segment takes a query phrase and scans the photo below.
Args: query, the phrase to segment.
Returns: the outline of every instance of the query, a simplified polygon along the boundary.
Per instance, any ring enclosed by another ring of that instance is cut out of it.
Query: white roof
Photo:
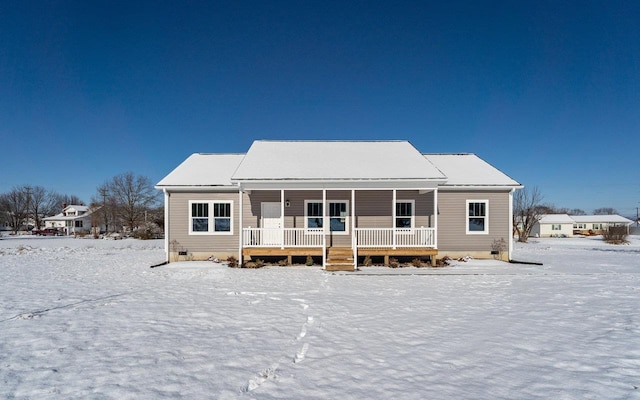
[[[301,180],[323,181],[344,180],[414,180],[418,181],[435,180],[443,181],[447,178],[420,154],[415,147],[406,141],[255,141],[231,179],[240,181]]]
[[[89,210],[89,207],[84,205],[68,205],[62,210],[65,211],[73,209],[80,212],[85,212]]]
[[[156,187],[179,186],[232,186],[231,177],[244,157],[244,154],[207,154],[197,153],[190,156],[157,184]]]
[[[65,215],[61,212],[53,216],[43,218],[43,220],[48,221],[61,221],[83,219],[89,217],[93,212],[101,208],[101,205],[94,208],[90,208],[89,206],[79,205],[69,205],[64,208],[63,212],[65,212],[71,209],[75,209],[77,211],[83,211],[83,213],[79,215],[75,215],[71,216]]]
[[[585,215],[577,216],[572,216],[575,222],[584,223],[609,223],[630,224],[635,222],[619,215]]]
[[[425,154],[424,157],[430,161],[441,171],[447,176],[448,180],[441,186],[512,186],[521,187],[519,183],[474,154]]]
[[[566,214],[544,214],[538,220],[540,224],[574,224],[574,219],[570,216]]]
[[[156,188],[238,187],[236,185],[271,185],[275,182],[286,181],[296,185],[312,182],[323,184],[340,185],[355,181],[363,185],[392,185],[396,187],[435,187],[439,185],[446,187],[522,187],[519,183],[509,177],[474,154],[422,154],[408,141],[255,141],[246,154],[209,154],[197,153],[190,156],[157,184]]]

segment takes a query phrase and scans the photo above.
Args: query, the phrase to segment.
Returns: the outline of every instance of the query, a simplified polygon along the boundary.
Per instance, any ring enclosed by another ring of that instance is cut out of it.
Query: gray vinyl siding
[[[440,189],[438,193],[438,249],[445,251],[490,251],[494,240],[504,239],[507,243],[511,237],[509,215],[509,191],[471,191],[467,192],[455,191],[448,191]],[[489,234],[466,234],[467,214],[467,200],[488,200],[489,220]]]
[[[237,192],[195,192],[191,193],[171,192],[169,200],[169,235],[170,251],[173,251],[171,243],[175,243],[181,249],[191,252],[237,251],[239,246],[240,218],[239,196]],[[233,202],[233,235],[189,235],[190,218],[189,201],[210,201],[213,200],[225,200]],[[356,199],[355,203],[356,227],[365,228],[393,228],[393,194],[391,190],[355,190]],[[287,190],[284,195],[285,201],[289,201],[290,206],[284,208],[285,228],[303,228],[305,224],[305,200],[322,200],[322,190]],[[243,227],[261,227],[261,203],[266,202],[281,202],[281,194],[280,190],[254,190],[243,195]],[[421,194],[417,191],[406,191],[398,190],[396,194],[397,200],[415,200],[415,227],[434,227],[433,208],[434,201],[433,192]],[[349,221],[349,234],[334,233],[328,236],[328,245],[339,246],[351,246],[351,221]],[[351,190],[327,190],[327,200],[346,200],[349,204],[349,219],[352,213]],[[442,213],[442,192],[440,192],[439,202]],[[463,199],[461,211],[463,218],[465,204]],[[442,215],[440,215],[439,226],[443,227]],[[464,234],[464,219],[460,223]],[[489,219],[493,219],[495,214],[492,210]],[[494,207],[494,202],[490,200],[490,207]]]
[[[169,250],[172,251],[174,246],[189,252],[205,252],[222,251],[237,252],[239,245],[239,221],[238,192],[211,193],[197,192],[192,193],[170,192],[169,209],[169,225],[170,229],[169,242]],[[233,213],[232,224],[233,234],[211,235],[189,235],[190,216],[189,203],[190,200],[200,201],[223,200],[228,200],[233,201]]]

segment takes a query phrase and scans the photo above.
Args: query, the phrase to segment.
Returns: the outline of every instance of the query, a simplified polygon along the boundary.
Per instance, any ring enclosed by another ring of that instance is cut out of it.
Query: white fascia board
[[[240,188],[237,186],[207,186],[201,185],[203,186],[155,186],[154,189],[170,192],[197,192],[206,191],[222,191],[237,192]]]
[[[408,181],[379,181],[374,180],[370,181],[316,181],[312,182],[298,181],[243,181],[239,183],[242,190],[274,190],[278,189],[299,190],[318,190],[327,189],[356,190],[360,189],[375,190],[397,189],[414,190],[436,189],[441,181],[427,181],[419,182],[414,180]]]
[[[438,189],[445,190],[454,190],[458,191],[471,190],[508,190],[521,189],[525,187],[522,185],[515,186],[513,185],[441,185]]]

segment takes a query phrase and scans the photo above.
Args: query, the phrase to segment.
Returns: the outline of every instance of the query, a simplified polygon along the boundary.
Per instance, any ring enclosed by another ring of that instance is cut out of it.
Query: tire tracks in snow
[[[53,307],[38,310],[30,311],[25,312],[17,314],[12,317],[1,320],[0,319],[0,323],[14,320],[23,319],[32,319],[36,317],[39,317],[51,311],[69,308],[79,305],[83,304],[92,303],[115,298],[125,296],[136,292],[125,292],[96,298],[86,299],[75,302]]]

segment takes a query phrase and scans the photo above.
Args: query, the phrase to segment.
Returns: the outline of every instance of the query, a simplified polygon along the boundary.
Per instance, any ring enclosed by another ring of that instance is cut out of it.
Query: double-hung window
[[[232,217],[232,201],[190,201],[190,209],[189,234],[233,234]]]
[[[414,215],[415,202],[412,200],[402,200],[400,201],[396,201],[395,208],[396,206],[395,221],[395,228],[414,228]]]
[[[329,228],[331,232],[348,232],[348,201],[334,201],[327,201],[327,203],[329,214],[328,213]],[[324,228],[324,221],[325,217],[323,211],[323,205],[322,201],[314,200],[305,200],[305,228],[309,230],[316,230]]]
[[[488,200],[467,200],[466,234],[488,234],[489,229],[488,224]]]
[[[561,225],[559,224],[552,224],[552,230],[561,230]]]

